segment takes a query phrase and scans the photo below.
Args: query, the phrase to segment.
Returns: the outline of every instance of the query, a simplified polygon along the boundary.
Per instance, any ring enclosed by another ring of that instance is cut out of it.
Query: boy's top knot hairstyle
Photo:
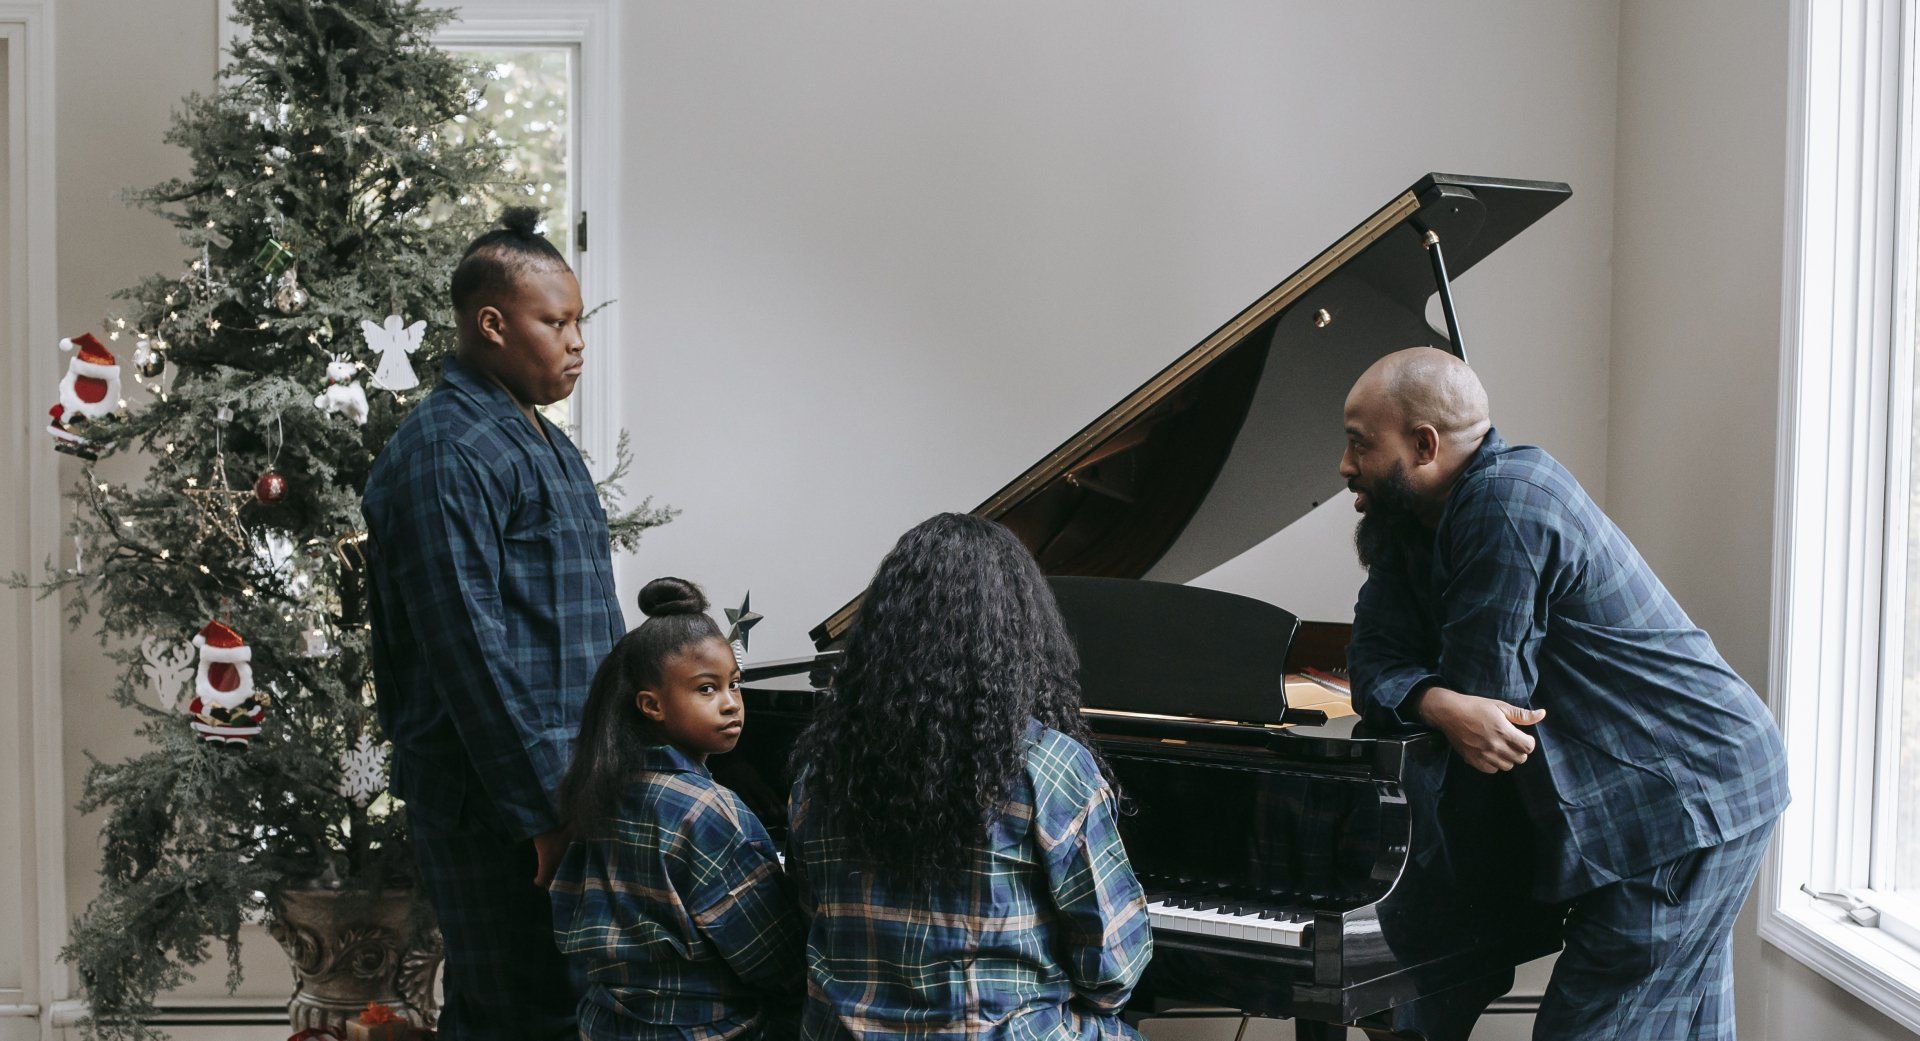
[[[467,315],[512,288],[516,279],[530,271],[570,270],[570,266],[557,248],[536,230],[540,219],[540,212],[534,207],[520,206],[507,208],[499,218],[500,226],[481,235],[468,245],[451,278],[450,295],[456,314]]]
[[[650,581],[639,593],[639,608],[651,619],[674,615],[696,614],[705,612],[709,605],[702,591],[693,583],[674,577],[662,577]]]

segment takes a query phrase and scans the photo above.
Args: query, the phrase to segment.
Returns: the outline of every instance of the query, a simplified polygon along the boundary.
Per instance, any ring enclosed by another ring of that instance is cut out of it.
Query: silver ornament
[[[136,370],[144,379],[155,379],[162,375],[165,369],[165,357],[148,338],[142,338],[137,342],[133,357]]]
[[[283,313],[292,314],[302,310],[309,300],[309,295],[305,289],[299,285],[296,268],[290,267],[277,278],[272,298],[273,305]]]

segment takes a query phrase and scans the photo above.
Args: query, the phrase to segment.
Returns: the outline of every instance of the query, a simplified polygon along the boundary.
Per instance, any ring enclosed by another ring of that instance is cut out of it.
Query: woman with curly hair
[[[1118,834],[1114,796],[1079,713],[1076,655],[1044,577],[1027,549],[1006,528],[971,515],[941,514],[908,531],[878,567],[827,697],[796,747],[788,858],[809,921],[809,990],[801,1031],[807,1041],[877,1038],[982,1038],[996,1041],[1138,1038],[1118,1017],[1152,952],[1148,911]]]

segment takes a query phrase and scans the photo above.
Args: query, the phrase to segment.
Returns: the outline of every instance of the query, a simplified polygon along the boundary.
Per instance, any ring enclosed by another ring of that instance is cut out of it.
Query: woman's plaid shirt
[[[804,932],[793,894],[766,829],[733,792],[715,783],[703,765],[664,744],[647,749],[644,774],[625,799],[611,840],[571,843],[551,888],[557,945],[584,975],[587,986],[580,1010],[581,1037],[622,1041],[706,1041],[782,1035],[768,1020],[789,1019],[801,989]]]
[[[990,847],[975,850],[966,886],[929,897],[894,891],[850,860],[845,836],[810,810],[803,776],[792,792],[788,865],[809,915],[808,994],[800,1035],[810,1041],[853,1039],[984,1039],[1011,1041],[1139,1037],[1117,1017],[1152,955],[1147,903],[1119,838],[1112,794],[1085,746],[1034,721],[1030,724],[1024,781],[990,828]]]

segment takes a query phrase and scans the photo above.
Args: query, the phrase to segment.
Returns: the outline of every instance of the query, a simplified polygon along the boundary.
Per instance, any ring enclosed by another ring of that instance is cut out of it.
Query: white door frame
[[[8,52],[7,196],[3,201],[9,309],[0,319],[5,337],[6,413],[16,426],[7,450],[9,480],[23,481],[26,493],[8,509],[1,571],[38,576],[47,561],[60,559],[60,472],[44,429],[48,394],[59,379],[57,308],[54,3],[50,0],[0,0],[0,33]],[[0,817],[17,826],[20,840],[2,855],[17,858],[23,887],[0,898],[15,901],[23,976],[16,991],[11,980],[0,980],[0,1016],[39,1018],[42,1039],[56,1036],[49,1010],[69,997],[68,972],[58,958],[67,929],[65,842],[66,796],[62,729],[60,600],[10,590],[20,601],[24,623],[8,642],[13,658],[7,668],[15,694],[0,701],[0,718],[16,756],[0,756],[0,762],[13,761],[0,794]]]

